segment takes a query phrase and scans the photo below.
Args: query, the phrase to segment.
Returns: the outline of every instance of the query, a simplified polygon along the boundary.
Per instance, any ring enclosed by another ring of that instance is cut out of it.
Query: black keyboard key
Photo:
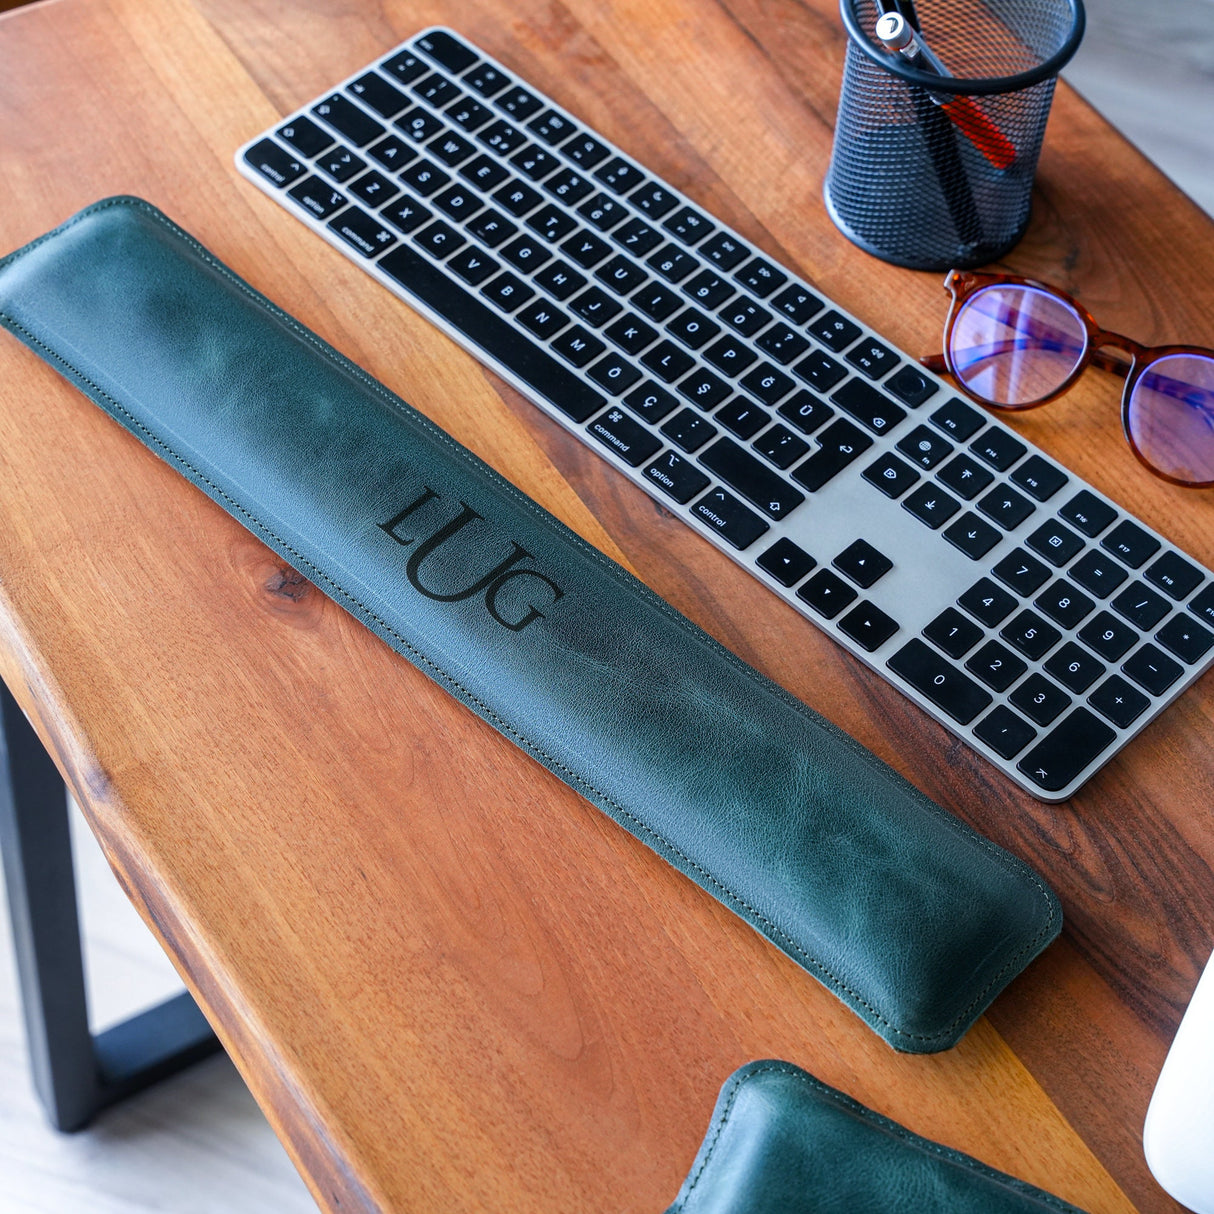
[[[503,157],[508,156],[527,143],[527,137],[522,131],[502,120],[498,120],[476,134],[478,139]]]
[[[806,352],[811,343],[785,323],[777,322],[766,329],[755,340],[755,344],[779,363],[786,366]]]
[[[1090,620],[1077,634],[1080,640],[1107,661],[1116,661],[1126,654],[1140,639],[1138,632],[1106,611],[1102,611]]]
[[[1093,609],[1095,605],[1092,599],[1064,579],[1060,579],[1048,587],[1035,599],[1035,605],[1056,622],[1066,629],[1077,627]]]
[[[519,232],[517,226],[493,208],[487,208],[468,223],[469,232],[491,247],[496,247]]]
[[[1090,695],[1088,702],[1116,725],[1126,729],[1150,706],[1150,699],[1118,675],[1112,675]]]
[[[734,547],[743,550],[769,530],[769,525],[723,489],[714,489],[694,504],[691,510],[692,515],[713,529]]]
[[[748,256],[748,251],[733,237],[725,233],[717,233],[704,243],[699,250],[700,255],[721,269],[728,271],[735,267]]]
[[[693,453],[718,434],[718,429],[690,408],[684,408],[662,426],[661,432],[684,451]]]
[[[622,409],[612,408],[589,424],[588,432],[630,466],[636,467],[653,456],[663,446],[658,438],[626,414]]]
[[[1027,451],[1027,447],[1011,434],[995,427],[991,427],[971,443],[971,449],[985,462],[999,471],[1005,471],[1012,467]]]
[[[1189,611],[1214,626],[1214,582],[1199,593],[1188,605]]]
[[[1057,792],[1066,787],[1116,739],[1116,733],[1085,708],[1079,706],[1019,761],[1017,769],[1046,792]]]
[[[462,79],[462,83],[478,92],[482,97],[492,97],[501,92],[510,82],[507,76],[489,65],[482,63]]]
[[[639,290],[629,302],[654,320],[663,321],[671,315],[683,305],[683,300],[673,291],[659,284],[651,282]]]
[[[587,284],[587,279],[562,260],[558,259],[546,266],[535,275],[535,283],[559,300],[564,300]]]
[[[1027,538],[1026,545],[1057,567],[1061,567],[1071,560],[1084,546],[1084,540],[1060,522],[1051,520],[1042,525]]]
[[[1021,549],[1015,549],[994,566],[993,573],[1016,593],[1025,599],[1034,593],[1050,578],[1050,572],[1047,566]]]
[[[444,110],[444,117],[466,132],[474,132],[494,118],[493,112],[487,107],[467,96],[462,96]],[[501,168],[501,173],[505,174],[506,170]]]
[[[1007,530],[1013,530],[1032,514],[1035,508],[1031,501],[1006,485],[1001,485],[993,489],[977,503],[978,510]]]
[[[357,147],[363,147],[384,134],[385,127],[341,94],[336,93],[311,107],[311,113],[336,130]]]
[[[512,312],[534,296],[534,292],[528,284],[508,272],[504,272],[481,288],[481,293],[507,312]]]
[[[1156,640],[1187,664],[1197,663],[1209,650],[1214,643],[1214,633],[1192,620],[1182,615],[1176,615],[1165,624],[1156,635]]]
[[[1165,598],[1149,588],[1139,580],[1124,589],[1110,603],[1115,611],[1143,631],[1147,631],[1155,627],[1169,612],[1170,604]]]
[[[778,424],[770,427],[753,443],[753,447],[779,468],[786,469],[808,452],[809,444],[784,426]]]
[[[988,627],[995,627],[1004,620],[1017,605],[1016,599],[988,578],[983,578],[959,597],[958,604]]]
[[[799,390],[781,404],[778,411],[787,420],[793,423],[798,429],[808,434],[815,431],[834,415],[833,410],[808,392]]]
[[[863,471],[863,477],[891,499],[897,499],[920,479],[920,474],[895,456],[889,454],[885,454]]]
[[[1003,538],[998,530],[972,512],[967,511],[942,532],[943,538],[972,560],[980,560]]]
[[[600,231],[607,232],[627,218],[629,213],[623,205],[602,193],[597,193],[578,206],[578,213]]]
[[[722,437],[701,453],[699,458],[702,465],[749,501],[774,518],[783,519],[805,500],[805,495],[739,446],[731,439]]]
[[[708,487],[710,480],[686,458],[671,450],[667,450],[653,463],[646,467],[644,475],[676,501],[685,504]]]
[[[382,117],[390,119],[403,110],[409,103],[407,96],[391,85],[381,76],[374,72],[367,72],[348,86],[351,92],[362,102],[375,111]]]
[[[932,423],[959,442],[964,442],[978,432],[985,423],[985,419],[979,411],[954,396],[937,409],[931,416]]]
[[[720,326],[710,319],[696,308],[688,307],[667,323],[666,328],[670,333],[692,349],[698,349],[720,332]]]
[[[737,270],[734,276],[739,282],[760,298],[764,298],[788,281],[788,275],[763,258],[755,257]]]
[[[381,66],[387,72],[403,83],[408,83],[424,74],[430,70],[429,66],[419,57],[408,52],[402,52],[385,61]]]
[[[432,213],[418,201],[406,195],[396,200],[381,212],[383,218],[406,233],[413,231],[432,218]]]
[[[776,540],[755,562],[785,587],[790,587],[798,582],[812,570],[816,563],[813,557],[787,538]]]
[[[729,326],[746,337],[752,336],[772,321],[772,314],[749,298],[743,295],[727,303],[718,313]]]
[[[688,246],[693,246],[714,231],[714,226],[704,215],[685,205],[664,221],[661,226]]]
[[[740,379],[739,383],[742,388],[750,392],[765,404],[773,406],[787,395],[795,386],[792,378],[769,363],[761,362]]]
[[[906,411],[875,388],[861,380],[853,378],[844,384],[833,393],[831,399],[868,428],[879,434],[888,432],[907,416]]]
[[[993,474],[963,453],[958,455],[942,468],[938,474],[939,480],[967,501],[971,500],[994,480]]]
[[[866,338],[855,345],[846,355],[846,360],[863,374],[874,380],[882,378],[899,362],[898,356],[886,346],[872,338]]]
[[[912,408],[918,407],[938,391],[938,385],[925,374],[910,364],[904,366],[884,382],[885,389]]]
[[[993,697],[977,683],[936,653],[916,637],[890,658],[886,665],[954,720],[966,725],[991,704]]]
[[[635,218],[622,225],[611,236],[630,253],[637,257],[643,257],[662,244],[662,237],[657,231],[639,218]]]
[[[609,153],[608,148],[593,137],[584,133],[566,142],[562,149],[563,153],[571,160],[582,168],[588,171],[605,159]]]
[[[1172,598],[1181,602],[1190,595],[1202,581],[1203,575],[1201,570],[1174,552],[1164,552],[1146,571],[1144,575],[1147,581],[1161,588]]]
[[[434,73],[425,77],[413,85],[411,90],[416,97],[427,102],[432,108],[439,109],[459,99],[462,95],[456,86],[439,73]]]
[[[1132,568],[1137,569],[1160,548],[1160,541],[1129,520],[1123,520],[1101,540],[1101,546],[1112,553]]]
[[[1111,559],[1094,550],[1088,550],[1069,571],[1069,576],[1086,589],[1101,598],[1105,598],[1115,590],[1128,576],[1124,568]]]
[[[835,310],[831,310],[820,317],[809,326],[808,332],[824,345],[835,352],[841,352],[854,343],[861,335],[862,331],[859,326],[844,317]]]
[[[997,691],[1004,691],[1026,671],[1027,664],[1010,651],[995,641],[990,640],[979,649],[965,662],[966,669],[977,676],[980,680]]]
[[[542,339],[548,340],[568,324],[567,318],[553,305],[541,296],[528,304],[515,315],[519,323]],[[455,269],[458,262],[469,254],[461,253],[451,260],[450,265]],[[476,254],[482,260],[488,260],[484,255]]]
[[[657,331],[632,313],[625,312],[605,330],[605,335],[629,354],[637,355],[651,344],[658,336]]]
[[[1040,660],[1061,638],[1061,632],[1032,611],[1026,609],[1017,615],[1003,627],[999,635],[1032,661]]]
[[[1121,670],[1152,695],[1161,696],[1184,674],[1182,666],[1149,642],[1140,648],[1122,665]]]
[[[844,367],[822,351],[813,351],[792,368],[793,372],[817,391],[825,393],[837,384],[847,373]]]
[[[571,301],[568,306],[577,315],[596,327],[603,325],[620,313],[622,307],[618,301],[598,287],[592,286]]]
[[[669,340],[664,340],[647,352],[642,358],[642,363],[665,383],[673,383],[687,373],[695,364],[695,359]]]
[[[496,160],[482,154],[460,167],[459,174],[482,191],[488,193],[503,183],[510,175]]]
[[[833,619],[857,598],[857,592],[830,570],[821,569],[798,589],[797,596],[807,603],[820,614],[829,619]]]
[[[941,438],[925,426],[918,426],[898,442],[898,449],[911,460],[925,469],[932,469],[949,455],[954,449],[952,444]]]
[[[1002,758],[1011,759],[1037,737],[1037,731],[1006,707],[999,705],[973,728],[975,736],[988,745]]]
[[[982,629],[974,624],[954,608],[948,607],[924,628],[924,635],[950,657],[957,659],[961,658],[981,640],[983,635]]]
[[[792,473],[793,479],[803,486],[813,491],[820,489],[872,445],[872,440],[849,421],[839,418],[830,424],[819,436],[820,448],[799,465]]]
[[[413,237],[417,244],[437,258],[442,259],[452,254],[466,243],[463,235],[442,221],[437,220],[427,227],[415,233]],[[527,296],[532,293],[528,289]],[[521,297],[517,302],[522,302]]]
[[[1032,673],[1009,695],[1009,701],[1038,725],[1049,725],[1071,705],[1071,698],[1053,683],[1038,673]]]
[[[366,153],[384,168],[394,172],[401,170],[417,156],[417,151],[395,135],[389,134],[368,148]]]
[[[679,283],[696,269],[699,263],[693,256],[672,245],[666,245],[648,258],[646,264],[669,282]]]
[[[400,173],[401,179],[423,197],[429,197],[450,183],[452,179],[450,175],[429,160],[423,157],[411,164]]]
[[[496,98],[496,104],[517,121],[524,121],[539,111],[543,108],[543,102],[523,87],[516,85]]]
[[[625,296],[647,281],[646,275],[635,262],[618,253],[597,270],[596,277],[618,294]],[[610,246],[588,232],[582,231],[563,246],[575,260],[587,268],[594,265],[611,251]],[[575,240],[579,245],[576,252],[568,246]]]
[[[448,263],[449,268],[464,281],[478,286],[500,268],[496,262],[473,246],[469,246],[454,257]],[[527,325],[532,331],[545,338],[555,329],[544,331],[532,325]]]
[[[572,325],[551,343],[553,349],[576,367],[583,367],[593,359],[599,356],[606,348],[604,343],[598,338],[579,325]]]
[[[398,241],[396,235],[380,223],[378,219],[368,214],[359,207],[351,205],[328,222],[327,227],[343,238],[347,243],[365,257],[375,257]]]
[[[295,200],[309,213],[320,219],[326,219],[345,205],[348,200],[344,195],[327,184],[314,174],[299,182],[288,191],[288,196]]]
[[[1044,670],[1073,692],[1082,693],[1107,671],[1104,665],[1084,649],[1073,642],[1066,642],[1044,663]]]
[[[477,55],[467,46],[445,31],[438,30],[425,34],[418,38],[414,44],[417,48],[443,66],[456,73],[464,71],[477,61]]]
[[[528,123],[528,128],[551,146],[555,146],[569,138],[577,129],[570,120],[553,110],[547,110]]]
[[[742,374],[757,358],[753,351],[730,334],[725,334],[704,352],[704,358],[711,364],[728,375],[735,376]]]
[[[833,565],[862,588],[869,588],[893,568],[893,562],[886,556],[863,539],[858,539],[851,544],[832,561]]]
[[[704,269],[682,284],[682,290],[700,306],[710,309],[716,309],[735,293],[733,287],[725,280],[711,270]]]
[[[1055,465],[1050,463],[1041,456],[1034,454],[1014,471],[1010,479],[1033,496],[1037,500],[1043,502],[1049,499],[1068,483],[1069,477]]]
[[[531,211],[543,201],[540,193],[524,183],[513,179],[502,186],[491,195],[507,212],[516,218],[521,218]]]
[[[548,205],[528,216],[525,221],[527,225],[551,243],[562,240],[576,228],[576,222],[570,217],[553,205]]]
[[[614,395],[619,395],[634,385],[641,377],[641,372],[615,352],[611,351],[589,368],[587,373],[591,379]]]
[[[1060,516],[1070,522],[1088,537],[1094,538],[1107,528],[1116,517],[1116,510],[1087,490],[1080,490],[1059,512]]]
[[[245,152],[243,160],[273,184],[281,188],[290,185],[305,174],[306,166],[269,138],[261,140]],[[355,169],[346,176],[352,176]]]
[[[679,403],[673,395],[649,379],[640,384],[624,397],[624,403],[641,417],[652,423],[659,422],[670,414]]]
[[[481,209],[483,204],[474,192],[461,185],[455,185],[434,197],[433,204],[447,216],[459,222],[467,220]],[[358,193],[358,184],[350,188]],[[366,179],[360,177],[359,184]],[[380,174],[374,174],[377,178]]]
[[[771,419],[768,413],[744,396],[737,396],[716,413],[716,420],[735,434],[744,439],[751,438],[767,425]]]
[[[593,187],[583,176],[570,169],[566,169],[549,178],[544,184],[544,189],[568,206],[573,206],[592,192]]]
[[[796,283],[791,283],[770,300],[770,305],[797,325],[805,325],[825,306],[823,301]],[[700,253],[707,252],[705,247]]]
[[[840,631],[855,641],[867,652],[875,652],[900,630],[898,623],[871,603],[866,601],[862,601],[840,620],[838,626]]]
[[[707,370],[700,368],[679,383],[678,390],[682,395],[705,412],[710,411],[731,393],[729,385]]]
[[[451,279],[448,274],[405,245],[399,245],[379,260],[378,265],[408,292],[433,311],[576,422],[583,422],[606,404],[604,398],[519,333],[516,327]]]
[[[595,177],[618,194],[625,194],[638,187],[645,179],[640,170],[617,156],[596,170]]]
[[[290,145],[297,152],[308,158],[315,158],[335,141],[331,135],[302,114],[276,130],[278,137]]]
[[[960,508],[959,503],[937,486],[929,483],[919,487],[902,501],[903,507],[933,530],[937,529],[950,519]]]

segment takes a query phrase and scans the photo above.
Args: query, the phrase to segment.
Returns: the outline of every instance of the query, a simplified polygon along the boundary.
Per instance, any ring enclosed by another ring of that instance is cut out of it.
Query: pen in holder
[[[918,269],[968,268],[996,260],[1018,242],[1028,225],[1031,189],[1058,72],[1077,50],[1085,26],[1082,0],[926,0],[918,14],[908,0],[840,0],[849,39],[832,156],[824,186],[826,206],[837,227],[856,245],[891,263]]]

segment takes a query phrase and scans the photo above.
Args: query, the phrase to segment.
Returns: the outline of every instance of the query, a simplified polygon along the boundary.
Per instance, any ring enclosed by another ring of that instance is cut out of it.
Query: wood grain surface
[[[866,744],[930,795],[1039,869],[1062,896],[1065,935],[1004,994],[958,1049],[933,1057],[899,1057],[794,964],[397,657],[12,340],[0,340],[0,670],[50,746],[120,879],[198,997],[325,1211],[661,1211],[693,1157],[721,1081],[740,1063],[769,1055],[792,1060],[886,1115],[1100,1213],[1177,1210],[1146,1172],[1139,1137],[1151,1086],[1210,946],[1214,923],[1213,686],[1207,677],[1067,805],[1032,800],[235,174],[237,144],[424,25],[443,21],[472,38],[911,353],[937,348],[946,302],[938,277],[887,267],[851,247],[831,227],[821,204],[844,42],[833,0],[418,0],[409,4],[363,0],[53,0],[0,18],[0,249],[14,248],[106,193],[136,192],[164,209],[255,285],[406,398],[726,644]],[[1003,264],[1074,290],[1106,325],[1145,340],[1214,343],[1214,242],[1210,222],[1072,93],[1058,92],[1027,237]],[[1094,371],[1064,400],[1017,423],[1024,433],[1205,562],[1214,562],[1214,497],[1163,485],[1136,465],[1117,428],[1118,383]]]

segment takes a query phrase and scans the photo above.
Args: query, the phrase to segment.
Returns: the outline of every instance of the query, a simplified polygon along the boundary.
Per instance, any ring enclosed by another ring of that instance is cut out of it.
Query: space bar
[[[410,248],[401,245],[380,258],[377,265],[409,293],[435,312],[488,355],[506,367],[539,394],[575,421],[581,422],[606,404],[605,400],[498,314]]]

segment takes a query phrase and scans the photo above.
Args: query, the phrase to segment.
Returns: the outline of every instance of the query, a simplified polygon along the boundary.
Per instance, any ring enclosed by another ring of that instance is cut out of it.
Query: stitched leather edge
[[[194,252],[205,263],[344,372],[351,374],[410,423],[419,425],[477,473],[560,533],[616,580],[622,589],[637,595],[740,672],[846,746],[886,783],[900,783],[920,806],[954,832],[980,844],[1004,868],[1021,876],[1038,889],[1045,905],[1045,920],[1037,934],[1023,945],[951,1021],[933,1033],[914,1033],[897,1026],[787,933],[640,818],[525,737],[374,612],[159,438],[124,406],[19,321],[0,310],[0,321],[56,364],[95,401],[154,447],[231,512],[249,521],[244,524],[306,568],[365,623],[374,622],[373,630],[408,653],[410,660],[532,756],[613,817],[633,823],[656,850],[698,874],[735,913],[796,960],[885,1037],[878,1024],[896,1037],[942,1048],[952,1045],[1002,988],[1062,930],[1060,908],[1056,896],[1032,868],[961,821],[892,770],[856,740],[748,664],[677,611],[617,563],[608,558],[433,423],[255,289],[153,205],[135,196],[119,195],[92,203],[61,225],[0,260],[0,271],[95,214],[118,205],[140,210]]]

